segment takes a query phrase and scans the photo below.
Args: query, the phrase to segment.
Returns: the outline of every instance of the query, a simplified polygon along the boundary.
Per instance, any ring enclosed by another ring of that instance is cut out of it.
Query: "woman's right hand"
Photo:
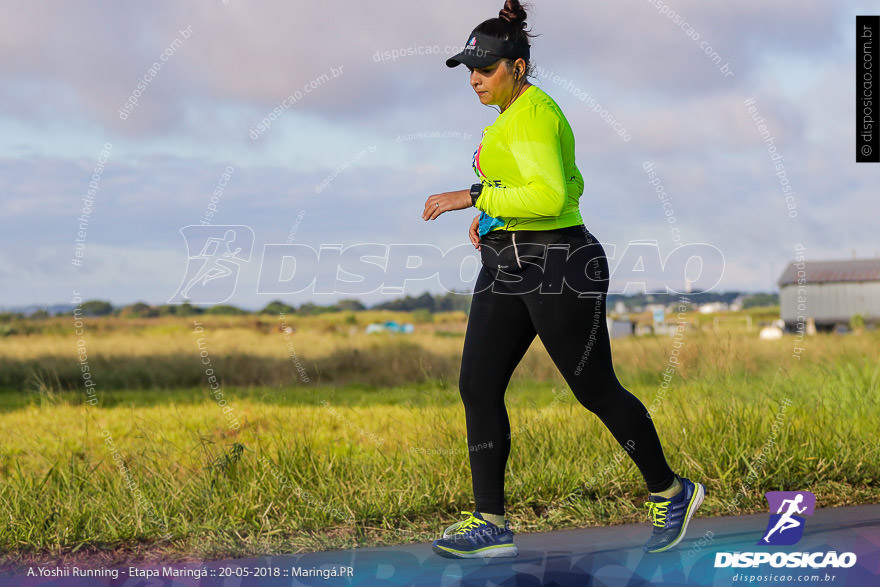
[[[478,232],[479,223],[480,215],[474,216],[474,218],[470,226],[469,232],[469,236],[470,240],[475,247],[478,251],[481,249],[480,244],[480,238]]]

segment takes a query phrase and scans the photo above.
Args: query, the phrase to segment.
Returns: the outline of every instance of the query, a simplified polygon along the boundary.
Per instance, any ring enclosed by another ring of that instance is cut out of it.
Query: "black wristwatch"
[[[470,190],[470,194],[472,201],[472,205],[475,206],[478,199],[481,194],[483,186],[482,183],[476,183],[471,186]]]

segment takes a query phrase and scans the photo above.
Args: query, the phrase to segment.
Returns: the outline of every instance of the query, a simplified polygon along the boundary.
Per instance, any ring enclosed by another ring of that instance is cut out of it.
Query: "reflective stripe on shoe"
[[[502,545],[504,544],[493,545],[473,550],[457,550],[435,542],[432,546],[433,551],[439,555],[449,558],[479,558],[514,557],[518,555],[518,550],[516,544]]]

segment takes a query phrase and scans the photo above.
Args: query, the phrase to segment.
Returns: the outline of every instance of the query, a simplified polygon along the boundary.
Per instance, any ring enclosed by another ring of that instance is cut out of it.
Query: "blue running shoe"
[[[699,483],[695,484],[686,478],[678,477],[683,487],[681,491],[671,499],[652,495],[645,505],[649,510],[653,525],[653,534],[644,547],[645,552],[652,553],[662,552],[670,549],[677,545],[684,537],[688,523],[703,501],[706,494],[705,486]]]
[[[472,512],[461,512],[469,518],[447,528],[443,538],[433,541],[432,550],[439,555],[449,558],[471,558],[512,557],[517,555],[518,550],[513,541],[513,534],[506,521],[503,529],[483,519],[479,511]]]

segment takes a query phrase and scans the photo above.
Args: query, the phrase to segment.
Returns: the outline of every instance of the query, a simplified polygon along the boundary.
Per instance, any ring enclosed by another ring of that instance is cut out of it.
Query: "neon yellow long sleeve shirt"
[[[484,130],[482,140],[473,157],[473,168],[484,187],[475,205],[478,209],[504,223],[495,227],[511,230],[546,230],[583,224],[579,209],[579,199],[583,192],[584,184],[582,176],[575,164],[575,141],[570,125],[559,107],[552,98],[536,86],[530,86],[489,126]]]

